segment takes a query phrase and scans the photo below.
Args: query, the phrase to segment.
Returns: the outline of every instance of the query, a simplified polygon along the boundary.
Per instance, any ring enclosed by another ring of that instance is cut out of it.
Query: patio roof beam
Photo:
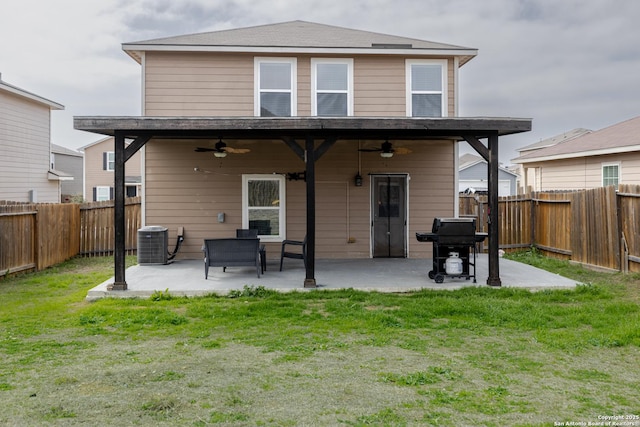
[[[295,153],[297,157],[304,161],[304,150],[296,141],[293,137],[283,137],[282,139],[289,148]]]
[[[125,148],[125,162],[127,161],[138,151],[151,139],[152,135],[150,134],[144,134],[139,136],[130,144]]]
[[[331,137],[326,139],[325,140],[316,150],[315,148],[315,160],[319,159],[334,145],[337,140],[337,138],[335,137]]]
[[[463,135],[463,137],[469,144],[473,148],[474,148],[477,153],[480,154],[485,161],[489,162],[490,158],[489,152],[488,148],[484,145],[482,143],[479,139],[472,135]]]

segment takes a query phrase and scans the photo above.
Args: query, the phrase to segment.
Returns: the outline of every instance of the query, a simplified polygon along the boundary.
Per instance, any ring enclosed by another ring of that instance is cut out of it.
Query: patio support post
[[[114,256],[115,280],[111,288],[113,290],[127,290],[127,286],[125,278],[125,160],[125,137],[123,133],[119,132],[115,132],[115,159],[114,182],[114,194],[115,198],[114,211],[114,229],[115,233],[114,252]]]
[[[489,159],[488,166],[488,193],[489,215],[489,222],[488,226],[489,234],[489,273],[487,281],[488,285],[497,287],[501,286],[501,281],[499,273],[499,224],[498,220],[499,168],[498,145],[498,133],[491,133],[488,138]]]
[[[307,136],[305,148],[306,180],[306,189],[307,201],[306,212],[307,226],[306,265],[306,274],[304,284],[305,288],[316,288],[315,269],[315,216],[316,210],[315,201],[315,143],[313,136]]]

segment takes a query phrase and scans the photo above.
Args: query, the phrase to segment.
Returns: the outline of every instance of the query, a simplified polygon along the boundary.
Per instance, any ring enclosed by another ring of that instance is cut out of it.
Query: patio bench
[[[260,278],[261,267],[260,258],[260,239],[244,238],[239,239],[235,238],[220,238],[218,239],[205,239],[203,248],[204,254],[205,278],[208,279],[208,271],[210,266],[217,267],[223,267],[223,273],[228,267],[249,266],[255,266],[258,278]]]

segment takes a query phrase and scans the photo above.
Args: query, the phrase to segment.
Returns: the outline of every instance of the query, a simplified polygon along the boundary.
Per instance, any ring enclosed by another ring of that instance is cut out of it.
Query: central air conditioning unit
[[[137,237],[137,252],[138,264],[142,265],[147,264],[168,264],[168,230],[166,227],[158,226],[147,226],[139,229]]]

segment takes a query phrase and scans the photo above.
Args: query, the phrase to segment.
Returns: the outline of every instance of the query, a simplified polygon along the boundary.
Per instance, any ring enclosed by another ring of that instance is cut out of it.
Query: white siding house
[[[60,202],[61,192],[60,181],[71,177],[67,174],[51,169],[50,115],[52,110],[64,110],[62,105],[21,89],[0,80],[0,200],[6,200],[22,202]]]

